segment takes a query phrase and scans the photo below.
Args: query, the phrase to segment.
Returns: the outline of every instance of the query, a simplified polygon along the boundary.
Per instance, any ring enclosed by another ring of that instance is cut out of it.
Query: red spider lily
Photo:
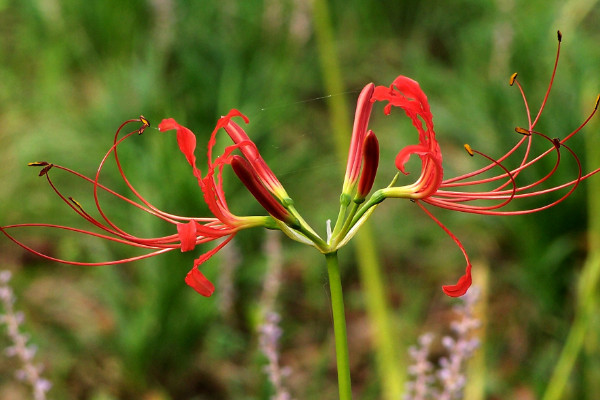
[[[560,52],[561,35],[559,31],[558,36],[558,50],[549,86],[536,117],[532,119],[527,99],[515,73],[510,80],[511,86],[516,83],[524,101],[528,120],[528,129],[517,127],[516,132],[523,135],[516,145],[500,158],[495,159],[465,144],[465,148],[471,156],[478,155],[489,161],[486,166],[475,171],[449,179],[443,179],[442,156],[435,135],[432,118],[427,98],[416,82],[404,76],[398,77],[390,87],[379,86],[373,91],[372,101],[388,101],[384,113],[389,114],[393,105],[402,108],[419,133],[419,144],[407,146],[400,151],[396,158],[396,167],[405,174],[404,165],[411,155],[416,154],[421,158],[421,174],[415,183],[406,186],[385,188],[379,191],[378,198],[374,203],[388,197],[408,198],[416,202],[457,244],[463,253],[467,263],[466,272],[455,285],[442,286],[447,295],[455,297],[463,295],[471,284],[471,264],[462,243],[422,204],[424,203],[443,208],[470,213],[493,215],[510,215],[525,214],[543,210],[558,204],[572,194],[581,181],[600,171],[597,169],[584,175],[579,158],[566,142],[583,128],[597,111],[600,97],[596,99],[595,106],[583,123],[562,139],[552,139],[535,129],[546,103],[553,84]],[[576,178],[558,185],[550,187],[541,186],[556,172],[564,152],[572,157],[577,167]],[[554,153],[556,160],[553,168],[541,179],[523,184],[516,180],[523,170],[532,166]],[[512,210],[503,209],[515,200],[553,193],[562,189],[567,190],[562,196],[537,207]],[[531,155],[532,145],[535,137],[548,142],[550,148],[536,156]],[[517,166],[509,168],[504,165],[511,156],[515,156],[518,149],[524,149],[524,155],[517,161]],[[483,174],[497,168],[500,172],[490,177],[482,177]],[[486,188],[490,184],[494,186],[491,190]],[[481,200],[489,204],[480,204]]]
[[[143,117],[126,121],[116,131],[112,145],[103,158],[93,179],[63,166],[44,162],[35,162],[28,165],[43,167],[39,176],[45,176],[48,182],[57,195],[73,210],[98,230],[95,231],[53,224],[37,223],[16,224],[0,227],[3,233],[18,245],[31,252],[47,259],[73,265],[92,266],[120,264],[150,257],[177,249],[184,251],[192,251],[196,245],[226,238],[222,242],[196,259],[193,267],[184,281],[202,295],[209,296],[214,292],[214,285],[196,268],[217,252],[231,240],[237,231],[254,226],[266,226],[269,222],[269,217],[241,217],[233,215],[228,209],[222,187],[221,174],[224,165],[231,162],[231,152],[237,148],[255,156],[253,161],[262,160],[253,144],[247,137],[226,149],[225,153],[213,162],[210,157],[215,134],[222,127],[230,125],[230,118],[234,116],[243,116],[235,110],[221,119],[214,130],[209,147],[208,173],[203,177],[196,165],[195,153],[196,139],[192,132],[171,119],[163,120],[159,126],[160,130],[176,129],[179,147],[192,167],[204,194],[204,198],[213,214],[213,217],[202,218],[179,216],[164,212],[151,204],[133,187],[122,168],[117,149],[122,142],[133,135],[142,133],[149,125],[148,121]],[[65,260],[44,254],[28,246],[10,234],[8,230],[28,227],[41,227],[66,230],[144,249],[151,251],[142,255],[118,260],[94,263]],[[139,237],[120,228],[107,216],[99,200],[98,191],[103,191],[168,223],[175,225],[176,233],[167,236],[150,238]],[[67,197],[56,187],[51,178],[51,170],[59,169],[82,179],[92,185],[95,208],[100,217],[94,217],[84,209],[82,205],[71,197]],[[122,179],[138,201],[134,201],[99,183],[99,178],[106,161],[112,154]],[[141,127],[121,137],[120,134],[125,125],[141,121]],[[274,189],[276,179],[272,173],[268,176]],[[262,171],[270,171],[263,160]],[[284,193],[282,186],[278,191]]]

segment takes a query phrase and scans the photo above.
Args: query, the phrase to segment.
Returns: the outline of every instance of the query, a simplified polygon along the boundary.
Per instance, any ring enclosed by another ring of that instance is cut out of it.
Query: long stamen
[[[570,153],[577,165],[578,173],[576,179],[551,188],[523,193],[519,193],[525,188],[530,188],[544,181],[550,174],[546,178],[542,179],[537,182],[526,187],[516,189],[518,193],[509,195],[513,198],[522,198],[531,197],[554,192],[561,189],[570,188],[563,196],[551,202],[540,207],[513,211],[500,211],[486,210],[471,206],[466,206],[462,204],[456,204],[451,201],[441,199],[435,196],[426,199],[427,203],[449,209],[479,214],[496,215],[518,215],[531,213],[547,209],[563,201],[573,193],[580,181],[600,171],[600,168],[583,176],[581,163],[575,152],[568,146],[557,139],[548,139],[551,140],[558,154],[560,155],[559,148],[563,148]],[[474,200],[489,199],[494,198],[478,193],[472,194],[473,198],[468,198],[469,193],[463,193],[457,192],[456,195],[462,195],[469,200]],[[538,132],[533,131],[532,133],[545,136]],[[466,201],[464,198],[459,201]],[[501,196],[499,198],[506,198]]]
[[[48,260],[71,265],[84,266],[98,266],[122,264],[143,259],[148,258],[174,250],[177,247],[171,248],[163,248],[153,252],[138,256],[117,260],[93,263],[89,263],[66,260],[44,254],[28,246],[14,237],[5,230],[13,228],[36,227],[42,227],[62,229],[93,236],[118,242],[122,242],[121,241],[113,237],[98,234],[87,231],[63,226],[48,224],[19,224],[17,225],[0,226],[0,231],[12,241],[27,251],[37,255]],[[155,247],[138,246],[138,247],[155,248]],[[122,243],[131,244],[123,241]]]
[[[522,171],[545,157],[553,151],[557,151],[557,160],[553,169],[543,178],[533,183],[526,186],[520,187],[516,190],[519,192],[526,190],[543,182],[553,175],[557,168],[560,162],[560,155],[559,148],[555,145],[554,140],[539,132],[525,130],[524,128],[516,127],[515,131],[526,136],[530,136],[534,134],[543,138],[553,145],[552,147],[533,159],[510,171],[510,174],[514,180],[519,174]],[[506,179],[509,174],[505,173],[491,177],[451,184],[443,187],[472,186],[488,183],[502,179]],[[511,182],[507,181],[496,188],[486,192],[477,192],[485,197],[485,193],[489,193],[491,195],[496,195],[500,193],[510,193],[512,190],[502,192],[501,190]],[[464,193],[441,190],[435,193],[438,195],[446,195],[449,193]],[[492,164],[501,163],[500,159],[497,161],[493,160]]]
[[[129,244],[135,246],[139,244],[152,246],[151,248],[165,247],[159,245],[164,243],[168,243],[177,239],[177,235],[172,235],[164,237],[143,239],[135,236],[121,233],[121,230],[115,230],[101,223],[92,217],[86,212],[84,210],[80,203],[75,200],[71,197],[67,199],[57,188],[52,181],[50,174],[46,173],[45,176],[51,187],[60,198],[72,209],[89,222],[98,228],[103,230],[108,233],[117,236]],[[167,247],[178,247],[174,244]],[[91,235],[96,235],[92,231]]]
[[[558,62],[560,54],[560,50],[562,38],[562,33],[558,29],[557,34],[558,43],[556,56],[553,70],[548,88],[537,115],[530,127],[530,129],[533,129],[537,123],[540,117],[545,106],[553,84],[557,69]]]
[[[488,195],[488,193],[481,193],[475,194],[467,192],[452,192],[438,191],[435,196],[432,196],[423,200],[426,202],[435,205],[449,204],[453,202],[463,202],[485,198],[486,199],[505,199],[504,201],[496,205],[488,206],[468,206],[460,204],[457,204],[455,209],[463,208],[469,211],[473,210],[486,211],[497,209],[505,206],[513,200],[517,191],[517,186],[512,173],[498,161],[479,151],[474,149],[469,145],[465,143],[465,149],[471,157],[476,154],[485,158],[504,170],[505,176],[509,178],[509,182],[512,186],[509,197],[496,195]],[[448,197],[458,196],[457,198],[448,200],[441,200],[439,196]]]

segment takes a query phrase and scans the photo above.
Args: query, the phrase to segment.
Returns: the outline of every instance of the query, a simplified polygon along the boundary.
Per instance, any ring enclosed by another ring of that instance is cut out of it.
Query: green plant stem
[[[406,375],[403,360],[398,354],[397,346],[401,339],[397,331],[393,327],[387,302],[385,296],[386,292],[375,242],[370,226],[367,221],[361,228],[354,241],[358,266],[364,290],[367,314],[372,325],[373,337],[373,344],[376,355],[376,364],[382,387],[382,400],[396,400],[402,397],[402,390]],[[326,0],[313,0],[312,5],[312,10],[315,33],[325,88],[328,93],[344,93],[344,88],[334,42],[332,25]],[[351,129],[348,106],[343,96],[333,96],[328,100],[331,116],[331,125],[337,157],[341,161],[347,156]]]
[[[338,236],[344,223],[344,217],[345,219],[347,209],[351,201],[350,196],[343,194],[340,199],[340,208],[336,222],[333,231],[331,235],[332,238]],[[330,238],[328,238],[327,242],[330,242]]]
[[[334,329],[338,378],[339,396],[340,400],[350,400],[352,397],[348,347],[347,341],[346,324],[342,289],[337,252],[325,254],[327,265],[329,280]]]
[[[589,325],[590,318],[593,311],[591,301],[584,301],[577,310],[575,319],[572,324],[568,335],[566,343],[562,350],[559,360],[556,365],[552,376],[544,394],[543,400],[558,400],[562,398],[568,380],[571,374],[573,367],[582,347]],[[596,270],[600,264],[599,260],[588,260],[587,265],[595,265]]]

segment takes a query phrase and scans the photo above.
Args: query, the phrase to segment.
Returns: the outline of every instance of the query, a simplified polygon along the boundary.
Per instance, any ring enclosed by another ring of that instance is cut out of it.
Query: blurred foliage
[[[344,96],[351,105],[365,83],[388,84],[400,73],[418,80],[430,99],[448,176],[477,167],[461,150],[466,142],[491,155],[501,155],[515,143],[513,127],[527,122],[519,92],[507,85],[509,75],[517,70],[534,110],[545,94],[554,58],[556,29],[562,29],[564,45],[555,86],[538,128],[552,137],[562,137],[578,126],[593,105],[600,62],[600,7],[593,1],[456,0],[452,1],[330,1],[330,11],[346,92],[324,93],[308,0],[212,1],[135,0],[131,1],[22,0],[0,2],[0,160],[0,223],[43,221],[82,226],[77,219],[25,163],[40,160],[52,161],[91,175],[111,143],[113,130],[123,121],[144,114],[155,126],[162,118],[173,117],[198,134],[200,166],[203,146],[219,116],[236,107],[250,117],[248,132],[309,221],[324,233],[324,220],[336,216],[343,166],[334,159],[325,97]],[[53,383],[52,399],[268,399],[270,394],[256,340],[256,316],[265,268],[264,231],[239,233],[232,247],[239,253],[240,266],[234,274],[232,307],[224,313],[222,292],[206,300],[182,283],[195,255],[175,253],[123,266],[88,269],[43,262],[4,240],[0,241],[0,267],[16,271],[14,282],[32,334]],[[577,277],[587,250],[584,184],[569,200],[547,212],[512,218],[492,218],[437,211],[437,215],[460,237],[474,259],[483,259],[491,266],[486,343],[486,398],[532,398],[541,394],[565,339],[573,316]],[[442,331],[447,324],[452,301],[444,297],[439,286],[454,280],[464,266],[460,252],[434,223],[408,202],[388,201],[373,216],[378,249],[384,263],[389,292],[403,349],[425,330]],[[278,304],[284,330],[281,360],[294,371],[288,382],[297,399],[334,398],[337,390],[324,262],[318,253],[284,240],[284,274]],[[120,154],[132,183],[157,206],[174,213],[200,216],[207,212],[194,179],[172,136],[151,129],[124,144]],[[379,387],[368,349],[370,338],[360,286],[351,251],[342,252],[354,386],[359,399],[378,399]],[[129,250],[59,233],[31,230],[25,237],[37,248],[68,258],[96,261],[130,256]],[[395,172],[392,160],[399,148],[416,140],[410,124],[401,117],[382,119],[375,114],[373,125],[383,145],[379,181],[384,186]],[[135,214],[111,198],[105,201],[113,219],[143,235],[164,235],[166,228],[146,216]],[[262,213],[259,207],[233,179],[227,179],[229,205],[238,214]],[[63,191],[91,207],[88,184],[55,174]],[[217,255],[202,269],[218,283],[224,254]],[[569,398],[586,399],[586,382],[576,379],[569,383]],[[0,398],[10,387],[10,367],[0,360]],[[106,185],[126,191],[115,170],[108,169],[102,176]],[[574,139],[573,145],[583,157],[584,140]],[[573,174],[566,169],[559,171],[564,180]],[[588,165],[599,166],[600,160],[585,160]]]

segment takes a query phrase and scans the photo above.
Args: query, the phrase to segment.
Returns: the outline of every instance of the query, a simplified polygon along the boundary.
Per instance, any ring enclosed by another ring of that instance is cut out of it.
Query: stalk
[[[325,254],[329,280],[334,327],[338,380],[339,396],[340,400],[351,400],[352,398],[348,348],[344,304],[337,252]]]
[[[386,291],[374,240],[370,226],[368,222],[361,227],[361,231],[354,239],[357,261],[366,301],[366,311],[372,326],[376,359],[377,371],[382,383],[382,400],[396,400],[401,398],[405,377],[403,360],[398,356],[397,345],[401,338],[392,327],[389,309],[385,296]],[[340,93],[344,92],[340,68],[336,54],[332,29],[327,0],[314,0],[312,4],[312,12],[319,55],[325,88],[330,93]],[[342,96],[334,96],[329,99],[328,104],[331,116],[331,124],[336,153],[339,160],[344,160],[347,155],[350,135],[352,131],[348,106]]]

